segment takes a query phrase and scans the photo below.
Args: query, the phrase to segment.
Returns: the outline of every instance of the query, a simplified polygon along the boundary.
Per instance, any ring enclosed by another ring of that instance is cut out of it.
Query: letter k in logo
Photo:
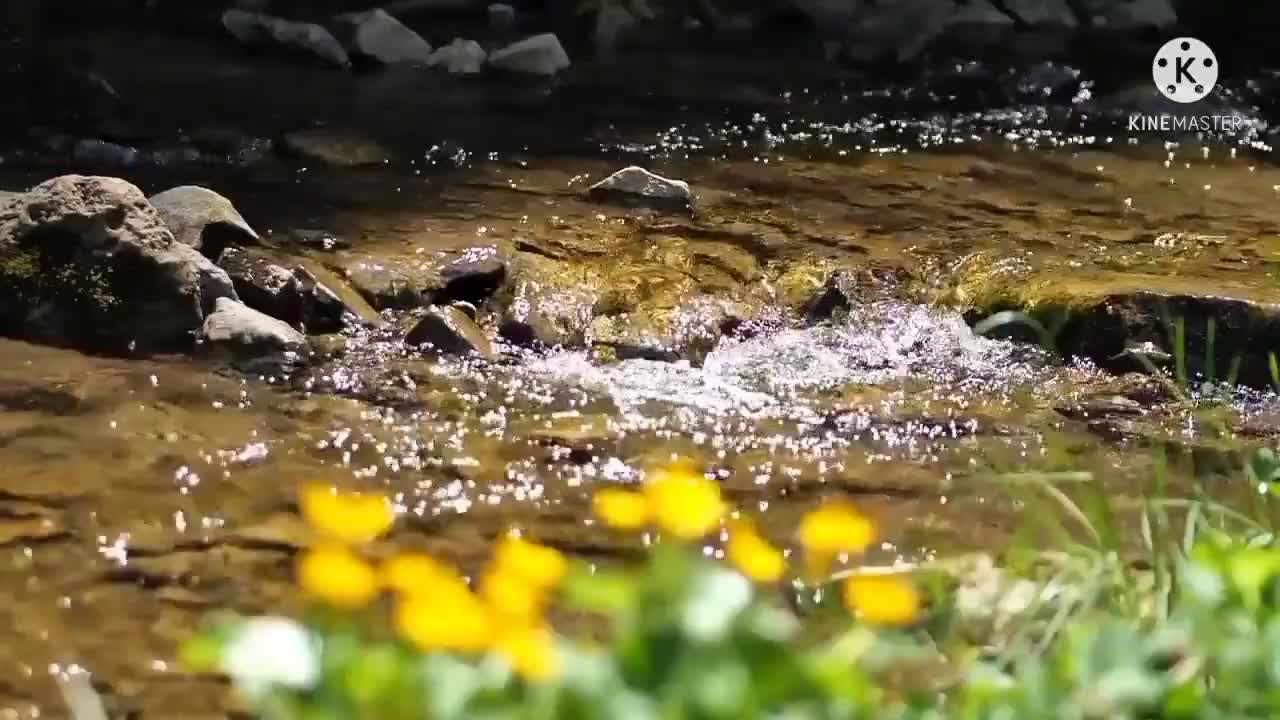
[[[1195,61],[1194,57],[1179,58],[1175,57],[1176,81],[1180,85],[1183,81],[1184,76],[1188,82],[1199,84],[1188,70]]]

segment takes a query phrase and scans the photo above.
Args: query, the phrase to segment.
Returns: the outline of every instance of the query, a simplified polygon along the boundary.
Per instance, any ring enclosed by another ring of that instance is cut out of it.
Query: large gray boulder
[[[570,66],[570,59],[556,35],[552,33],[545,33],[524,39],[494,52],[489,57],[489,64],[498,69],[510,72],[540,76],[552,76]]]
[[[427,64],[432,67],[441,67],[451,74],[472,75],[481,73],[487,58],[487,53],[476,41],[459,38],[454,38],[451,43],[437,49],[430,57]]]
[[[118,178],[71,175],[51,179],[24,193],[0,202],[0,334],[54,344],[109,351],[178,349],[188,346],[218,297],[237,298],[229,277],[195,249],[177,241],[138,187]]]
[[[149,199],[177,240],[198,250],[215,262],[226,246],[254,244],[260,240],[259,236],[244,219],[228,198],[206,188],[188,185],[176,187],[154,195]]]
[[[374,9],[366,11],[341,15],[333,20],[340,30],[339,35],[343,37],[349,55],[365,56],[386,64],[404,63],[429,64],[432,52],[431,45],[417,33],[403,24],[383,9]]]
[[[259,13],[232,8],[223,13],[222,22],[225,29],[240,42],[249,45],[274,46],[286,50],[308,54],[328,64],[345,68],[350,66],[349,55],[338,40],[326,29],[318,24],[294,21]]]

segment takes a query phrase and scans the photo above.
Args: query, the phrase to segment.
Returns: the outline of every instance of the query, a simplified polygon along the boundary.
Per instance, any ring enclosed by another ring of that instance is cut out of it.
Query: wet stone
[[[410,62],[428,65],[432,51],[431,45],[415,32],[380,7],[369,11],[341,15],[335,18],[333,23],[341,29],[341,35],[348,40],[344,45],[351,56],[368,57],[386,64]]]
[[[440,68],[451,74],[472,75],[482,73],[488,56],[486,52],[475,40],[465,40],[461,38],[454,38],[450,44],[441,47],[434,51],[428,61],[429,67]]]
[[[357,313],[348,307],[342,298],[318,280],[312,272],[304,267],[285,268],[285,260],[277,260],[268,253],[252,249],[228,248],[219,263],[229,274],[242,301],[249,307],[295,326],[301,326],[311,333],[337,332],[348,324],[348,314],[355,322]]]
[[[851,307],[849,287],[849,280],[842,272],[831,275],[823,286],[805,305],[802,312],[805,319],[812,323],[830,319],[838,313],[846,311]]]
[[[362,260],[345,264],[341,269],[348,281],[364,299],[377,309],[411,309],[431,304],[444,283],[437,273],[411,274],[406,270],[373,260]]]
[[[324,63],[344,68],[350,67],[350,59],[346,51],[327,29],[315,23],[299,22],[238,9],[229,9],[222,16],[223,27],[240,42],[254,46],[273,46],[292,53],[303,53]]]
[[[558,38],[551,32],[530,37],[496,51],[489,56],[489,64],[496,69],[517,73],[548,77],[570,67],[570,60]]]
[[[1090,398],[1077,403],[1056,406],[1055,410],[1062,415],[1075,419],[1100,419],[1114,417],[1143,415],[1144,407],[1138,402],[1121,395],[1108,395]]]
[[[293,281],[293,274],[267,253],[253,249],[227,248],[219,260],[219,266],[228,273],[242,302],[249,307],[285,321],[296,314],[297,298]]]
[[[229,199],[209,189],[196,186],[179,186],[154,195],[149,199],[177,240],[198,250],[216,263],[224,248],[233,245],[250,245],[259,242],[259,235],[247,223]]]
[[[494,252],[467,253],[461,258],[443,267],[440,272],[444,285],[435,295],[435,302],[445,303],[455,301],[483,302],[493,295],[501,286],[507,275],[507,267],[505,261]]]
[[[298,362],[307,345],[306,337],[285,323],[228,298],[219,298],[213,313],[206,318],[201,333],[203,343],[208,350],[246,368],[290,367]]]
[[[667,210],[692,210],[693,197],[689,185],[682,181],[666,178],[637,166],[631,166],[618,171],[587,189],[587,196],[595,200],[633,205],[642,205]]]
[[[532,348],[553,348],[569,345],[567,334],[563,331],[546,315],[536,308],[528,308],[522,312],[509,310],[499,325],[498,332],[503,339],[517,346]]]
[[[450,306],[433,308],[413,326],[405,338],[406,344],[413,346],[426,346],[442,355],[453,356],[474,354],[484,357],[494,357],[494,352],[490,343],[483,331],[462,309]]]
[[[305,258],[296,258],[295,263],[295,275],[300,275],[300,270],[323,286],[326,293],[337,297],[348,314],[345,319],[370,327],[380,327],[386,323],[375,308],[371,306],[359,292],[352,289],[349,284],[325,266]]]

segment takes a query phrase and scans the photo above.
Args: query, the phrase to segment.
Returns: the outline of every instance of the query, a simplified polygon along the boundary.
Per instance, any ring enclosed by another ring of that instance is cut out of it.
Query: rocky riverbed
[[[291,559],[305,537],[293,499],[298,482],[319,479],[391,493],[406,517],[392,542],[447,556],[474,570],[495,535],[514,523],[544,541],[587,557],[614,557],[631,543],[586,521],[591,488],[639,480],[645,468],[680,453],[716,472],[731,499],[780,534],[821,494],[852,496],[885,526],[877,563],[976,549],[998,551],[1032,516],[1000,489],[999,476],[1019,472],[1093,472],[1121,500],[1151,485],[1156,449],[1167,452],[1174,487],[1200,483],[1227,500],[1251,492],[1232,483],[1244,452],[1280,436],[1268,352],[1280,349],[1280,173],[1270,153],[1265,73],[1228,79],[1214,103],[1249,120],[1236,135],[1129,134],[1119,119],[1152,95],[1060,59],[1017,64],[939,63],[908,83],[799,57],[782,74],[772,58],[667,53],[660,68],[642,52],[547,79],[460,79],[437,69],[394,69],[365,75],[247,55],[237,45],[94,34],[115,49],[101,70],[129,107],[106,122],[29,127],[0,150],[0,382],[0,607],[13,631],[0,663],[0,706],[15,719],[62,715],[54,678],[72,665],[90,669],[112,715],[222,717],[238,712],[220,680],[184,673],[174,648],[206,610],[289,608]],[[1040,320],[1051,339],[1014,323],[988,329],[983,319],[1012,310]]]

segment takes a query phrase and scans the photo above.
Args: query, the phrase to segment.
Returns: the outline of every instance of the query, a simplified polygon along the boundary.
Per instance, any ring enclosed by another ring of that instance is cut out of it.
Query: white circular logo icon
[[[1159,49],[1153,62],[1153,79],[1158,90],[1168,99],[1181,103],[1191,103],[1201,100],[1211,92],[1217,82],[1219,70],[1217,58],[1207,44],[1195,38],[1183,37],[1171,40]]]

